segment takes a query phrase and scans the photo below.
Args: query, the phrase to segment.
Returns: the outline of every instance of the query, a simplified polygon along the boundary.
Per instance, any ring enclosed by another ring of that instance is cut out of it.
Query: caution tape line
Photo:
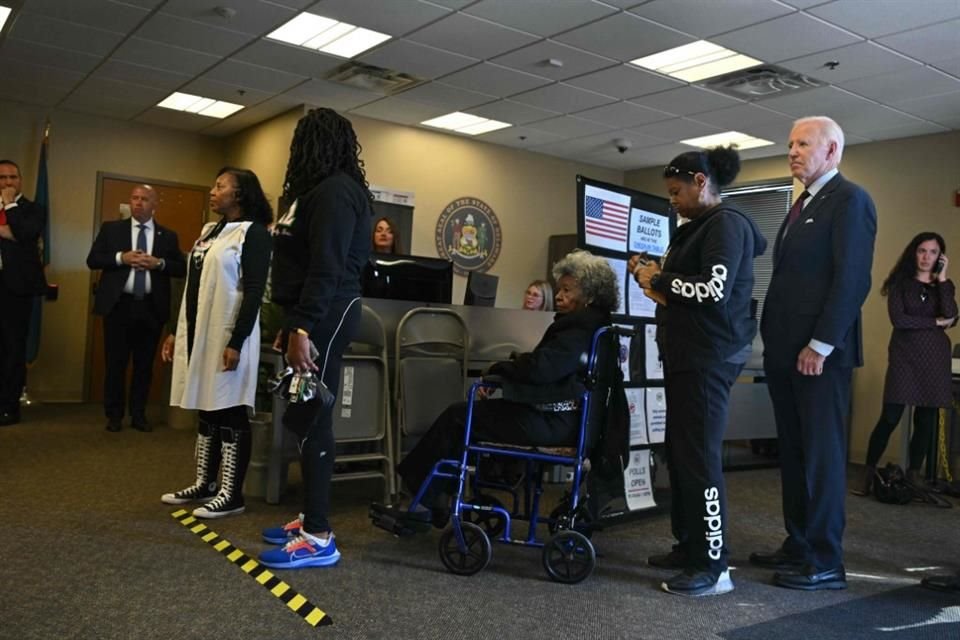
[[[177,520],[190,531],[223,555],[301,617],[309,624],[314,627],[332,624],[332,620],[328,615],[254,559],[202,523],[187,510],[179,510],[171,513],[172,517]]]

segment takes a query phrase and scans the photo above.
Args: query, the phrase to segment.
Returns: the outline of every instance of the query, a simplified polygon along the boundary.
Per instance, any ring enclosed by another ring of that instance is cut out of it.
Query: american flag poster
[[[589,185],[584,186],[584,219],[585,243],[589,246],[609,249],[626,253],[627,246],[631,200],[630,196],[610,191]]]

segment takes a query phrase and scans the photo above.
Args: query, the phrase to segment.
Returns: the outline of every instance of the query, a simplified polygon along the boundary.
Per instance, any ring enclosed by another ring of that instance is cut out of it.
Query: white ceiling
[[[408,125],[459,109],[517,125],[475,139],[623,170],[663,164],[684,148],[676,141],[731,129],[777,141],[777,145],[746,151],[744,157],[780,155],[792,119],[805,115],[829,115],[841,122],[851,144],[960,129],[960,0],[356,0],[14,0],[15,17],[0,36],[0,65],[7,89],[3,98],[218,136],[228,135],[304,103]],[[623,64],[629,60],[703,38],[825,82],[828,87],[747,103]],[[322,79],[344,60],[265,40],[264,36],[302,9],[393,35],[393,39],[357,57],[359,61],[424,77],[428,82],[389,98]],[[240,103],[247,107],[224,121],[154,107],[174,90]],[[611,141],[623,138],[633,145],[621,155]],[[235,9],[232,19],[218,16],[216,6]],[[840,61],[835,70],[825,68],[826,61]]]

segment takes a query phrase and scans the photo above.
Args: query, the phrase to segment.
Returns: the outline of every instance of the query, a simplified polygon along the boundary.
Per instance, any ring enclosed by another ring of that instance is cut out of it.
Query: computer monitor
[[[450,304],[452,296],[453,276],[453,263],[442,259],[417,256],[384,254],[371,254],[362,276],[362,295],[366,297]]]
[[[464,299],[464,305],[471,306],[476,306],[495,307],[495,302],[498,283],[498,276],[472,271],[468,273]]]

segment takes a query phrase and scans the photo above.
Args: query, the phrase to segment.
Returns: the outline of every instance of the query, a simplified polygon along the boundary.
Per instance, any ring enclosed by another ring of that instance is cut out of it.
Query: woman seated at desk
[[[397,227],[391,219],[387,217],[380,217],[374,224],[371,240],[371,252],[377,254],[404,254],[400,237]]]
[[[610,323],[610,313],[619,306],[616,277],[606,260],[585,251],[575,251],[558,262],[552,270],[558,286],[555,297],[556,317],[533,352],[522,354],[509,361],[494,363],[487,372],[502,379],[504,399],[486,399],[474,405],[472,428],[473,439],[528,446],[571,446],[576,444],[580,422],[579,403],[584,387],[579,375],[584,366],[584,355],[590,352],[593,335],[597,329]],[[414,496],[438,460],[458,457],[462,450],[466,418],[466,402],[458,402],[447,408],[397,468],[407,490]],[[440,498],[446,483],[434,482],[425,494],[414,517],[429,522],[435,508],[441,517],[448,505]],[[400,516],[408,516],[405,510],[389,509]]]

